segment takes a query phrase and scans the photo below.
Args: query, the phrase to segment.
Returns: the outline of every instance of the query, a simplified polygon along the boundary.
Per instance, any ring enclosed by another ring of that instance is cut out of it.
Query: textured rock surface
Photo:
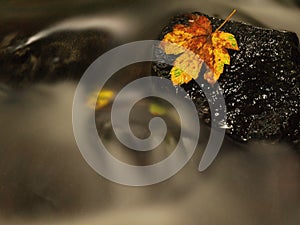
[[[300,138],[300,56],[299,41],[295,33],[259,28],[242,23],[229,21],[221,30],[234,34],[240,47],[240,51],[229,51],[231,58],[231,66],[225,65],[224,72],[218,81],[223,90],[227,108],[227,122],[229,127],[226,132],[236,140],[243,141],[248,141],[252,139],[285,140],[295,143],[299,146]],[[206,123],[210,124],[210,113],[207,101],[200,87],[194,80],[186,84],[182,85],[194,101],[201,117]],[[173,26],[179,23],[184,24],[188,24],[188,14],[175,17],[170,22],[163,30],[159,38],[163,39],[164,35],[172,30]],[[171,67],[161,63],[155,63],[153,66],[153,71],[155,75],[161,76],[169,78],[169,72]],[[223,20],[208,16],[212,23],[213,31],[223,22]],[[164,60],[175,60],[166,55],[160,50],[156,48],[155,55]]]

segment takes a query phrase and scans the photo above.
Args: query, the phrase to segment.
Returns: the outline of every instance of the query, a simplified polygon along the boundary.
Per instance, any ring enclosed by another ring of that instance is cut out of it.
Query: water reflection
[[[171,179],[160,184],[142,188],[131,188],[112,183],[99,176],[86,164],[77,148],[72,132],[71,115],[72,103],[76,82],[61,82],[57,84],[39,84],[20,90],[11,89],[4,84],[0,86],[0,122],[1,126],[0,171],[0,224],[131,224],[165,224],[169,225],[220,224],[241,224],[245,225],[264,224],[278,225],[287,224],[296,225],[300,220],[300,157],[290,147],[276,143],[256,143],[245,145],[240,145],[227,139],[219,155],[211,168],[203,173],[198,173],[197,168],[209,134],[208,128],[201,125],[201,137],[199,149],[187,166],[177,175]],[[22,40],[36,46],[43,38],[47,38],[62,29],[83,28],[90,24],[93,29],[97,26],[104,28],[109,25],[108,32],[118,39],[118,43],[139,39],[148,39],[155,38],[171,15],[184,11],[200,11],[225,18],[234,6],[240,10],[236,19],[258,25],[292,30],[300,34],[300,29],[297,23],[300,18],[299,9],[283,1],[244,1],[238,0],[228,3],[218,0],[208,2],[199,0],[179,1],[75,1],[34,1],[25,3],[21,1],[4,1],[0,10],[3,29],[0,33],[4,37],[14,32],[23,34]],[[146,157],[142,154],[138,155],[131,153],[127,155],[122,146],[111,139],[110,123],[104,123],[109,116],[104,111],[98,121],[106,130],[107,145],[111,147],[117,156],[127,158],[129,162],[142,164],[156,161],[168,155],[178,131],[174,122],[168,141],[157,153]],[[124,82],[144,74],[145,69],[137,68],[133,70],[125,70],[120,75],[124,80],[117,83],[114,79],[110,84],[117,88]],[[98,19],[109,14],[109,21],[100,26],[99,20],[89,20],[96,12]],[[143,132],[143,128],[138,126],[136,131]],[[80,17],[80,23],[73,19]],[[20,28],[22,19],[25,25]],[[2,42],[1,47],[7,47]]]

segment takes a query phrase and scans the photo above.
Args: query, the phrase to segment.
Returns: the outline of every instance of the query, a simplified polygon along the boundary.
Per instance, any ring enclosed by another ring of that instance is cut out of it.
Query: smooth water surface
[[[177,175],[162,183],[146,187],[126,187],[111,182],[96,174],[83,159],[76,145],[72,129],[72,103],[78,77],[54,82],[43,81],[20,88],[14,88],[3,83],[0,87],[0,224],[59,224],[148,225],[193,225],[197,224],[214,225],[263,225],[298,225],[300,220],[300,156],[288,145],[277,143],[254,143],[242,144],[226,139],[216,160],[209,169],[201,173],[196,171],[209,134],[209,128],[202,124],[199,146],[191,161]],[[172,15],[188,11],[198,11],[224,18],[235,8],[239,10],[234,19],[258,26],[294,31],[300,36],[300,14],[299,1],[244,0],[224,1],[219,0],[211,1],[194,0],[180,1],[105,0],[53,1],[15,1],[1,1],[0,14],[0,48],[16,48],[15,43],[36,47],[45,40],[67,30],[73,32],[88,30],[103,31],[108,34],[106,41],[108,48],[134,40],[155,39]],[[98,116],[97,122],[100,128],[100,135],[115,156],[127,162],[142,165],[155,162],[169,155],[175,145],[180,125],[171,112],[168,135],[161,147],[151,154],[138,154],[126,149],[116,141],[111,128],[109,110],[103,109]],[[118,91],[122,84],[137,77],[147,75],[147,66],[140,65],[120,72],[109,84],[109,88]],[[143,110],[148,108],[142,104],[133,113],[133,131],[142,136],[147,132]],[[20,38],[10,46],[10,37]],[[9,71],[19,72],[17,67]]]

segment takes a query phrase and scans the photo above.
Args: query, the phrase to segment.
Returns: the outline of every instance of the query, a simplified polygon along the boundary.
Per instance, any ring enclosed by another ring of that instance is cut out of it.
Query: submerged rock
[[[47,82],[63,80],[78,80],[82,75],[88,66],[100,55],[112,47],[113,43],[111,35],[105,32],[94,30],[84,30],[80,31],[61,31],[50,35],[32,43],[27,45],[24,45],[28,39],[16,34],[4,37],[2,41],[0,39],[0,82],[15,87],[21,87],[42,81]]]
[[[294,32],[281,31],[259,28],[239,22],[229,21],[221,30],[227,32],[234,34],[239,45],[240,51],[229,51],[231,58],[231,65],[225,65],[224,72],[218,81],[219,85],[223,90],[227,108],[227,133],[233,138],[239,141],[248,141],[253,139],[276,140],[285,140],[299,145],[300,139],[300,54],[299,41],[297,36]],[[194,80],[182,86],[193,100],[198,110],[200,116],[207,124],[211,124],[209,106],[203,92],[198,84]],[[184,14],[173,18],[160,34],[160,40],[163,40],[164,35],[172,31],[174,25],[179,23],[184,24],[188,24],[188,14]],[[162,63],[154,63],[152,68],[155,75],[163,77],[170,78],[169,72],[172,67]],[[163,62],[174,60],[174,56],[165,55],[160,48],[155,50],[156,57],[161,58]],[[224,21],[223,20],[207,16],[211,20],[213,31]]]

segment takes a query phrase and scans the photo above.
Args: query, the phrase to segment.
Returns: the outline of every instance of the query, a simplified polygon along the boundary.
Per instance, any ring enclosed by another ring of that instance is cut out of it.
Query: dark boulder
[[[218,81],[220,86],[223,90],[227,108],[227,123],[228,127],[227,132],[231,137],[239,141],[260,140],[285,140],[298,145],[300,141],[300,54],[299,41],[297,35],[292,32],[273,30],[260,28],[239,22],[229,21],[221,30],[227,32],[234,34],[239,45],[240,51],[229,51],[231,58],[231,65],[225,65],[224,72]],[[193,80],[187,84],[182,85],[194,101],[200,116],[207,124],[211,124],[210,117],[210,112],[207,101],[200,86]],[[170,78],[169,73],[171,66],[164,64],[165,60],[174,60],[174,56],[169,56],[164,54],[161,49],[156,49],[155,52],[156,57],[161,58],[162,63],[154,63],[152,68],[154,75]],[[160,34],[160,40],[163,39],[164,35],[172,31],[174,25],[179,23],[184,24],[188,24],[188,14],[184,14],[173,18]],[[211,20],[213,31],[224,21],[223,20],[207,16]]]
[[[66,30],[52,34],[28,45],[25,44],[29,37],[22,37],[20,34],[16,35],[7,35],[0,42],[0,82],[13,87],[24,87],[39,82],[51,82],[65,80],[79,80],[86,69],[95,59],[113,46],[112,36],[106,32],[95,30],[68,31]]]

